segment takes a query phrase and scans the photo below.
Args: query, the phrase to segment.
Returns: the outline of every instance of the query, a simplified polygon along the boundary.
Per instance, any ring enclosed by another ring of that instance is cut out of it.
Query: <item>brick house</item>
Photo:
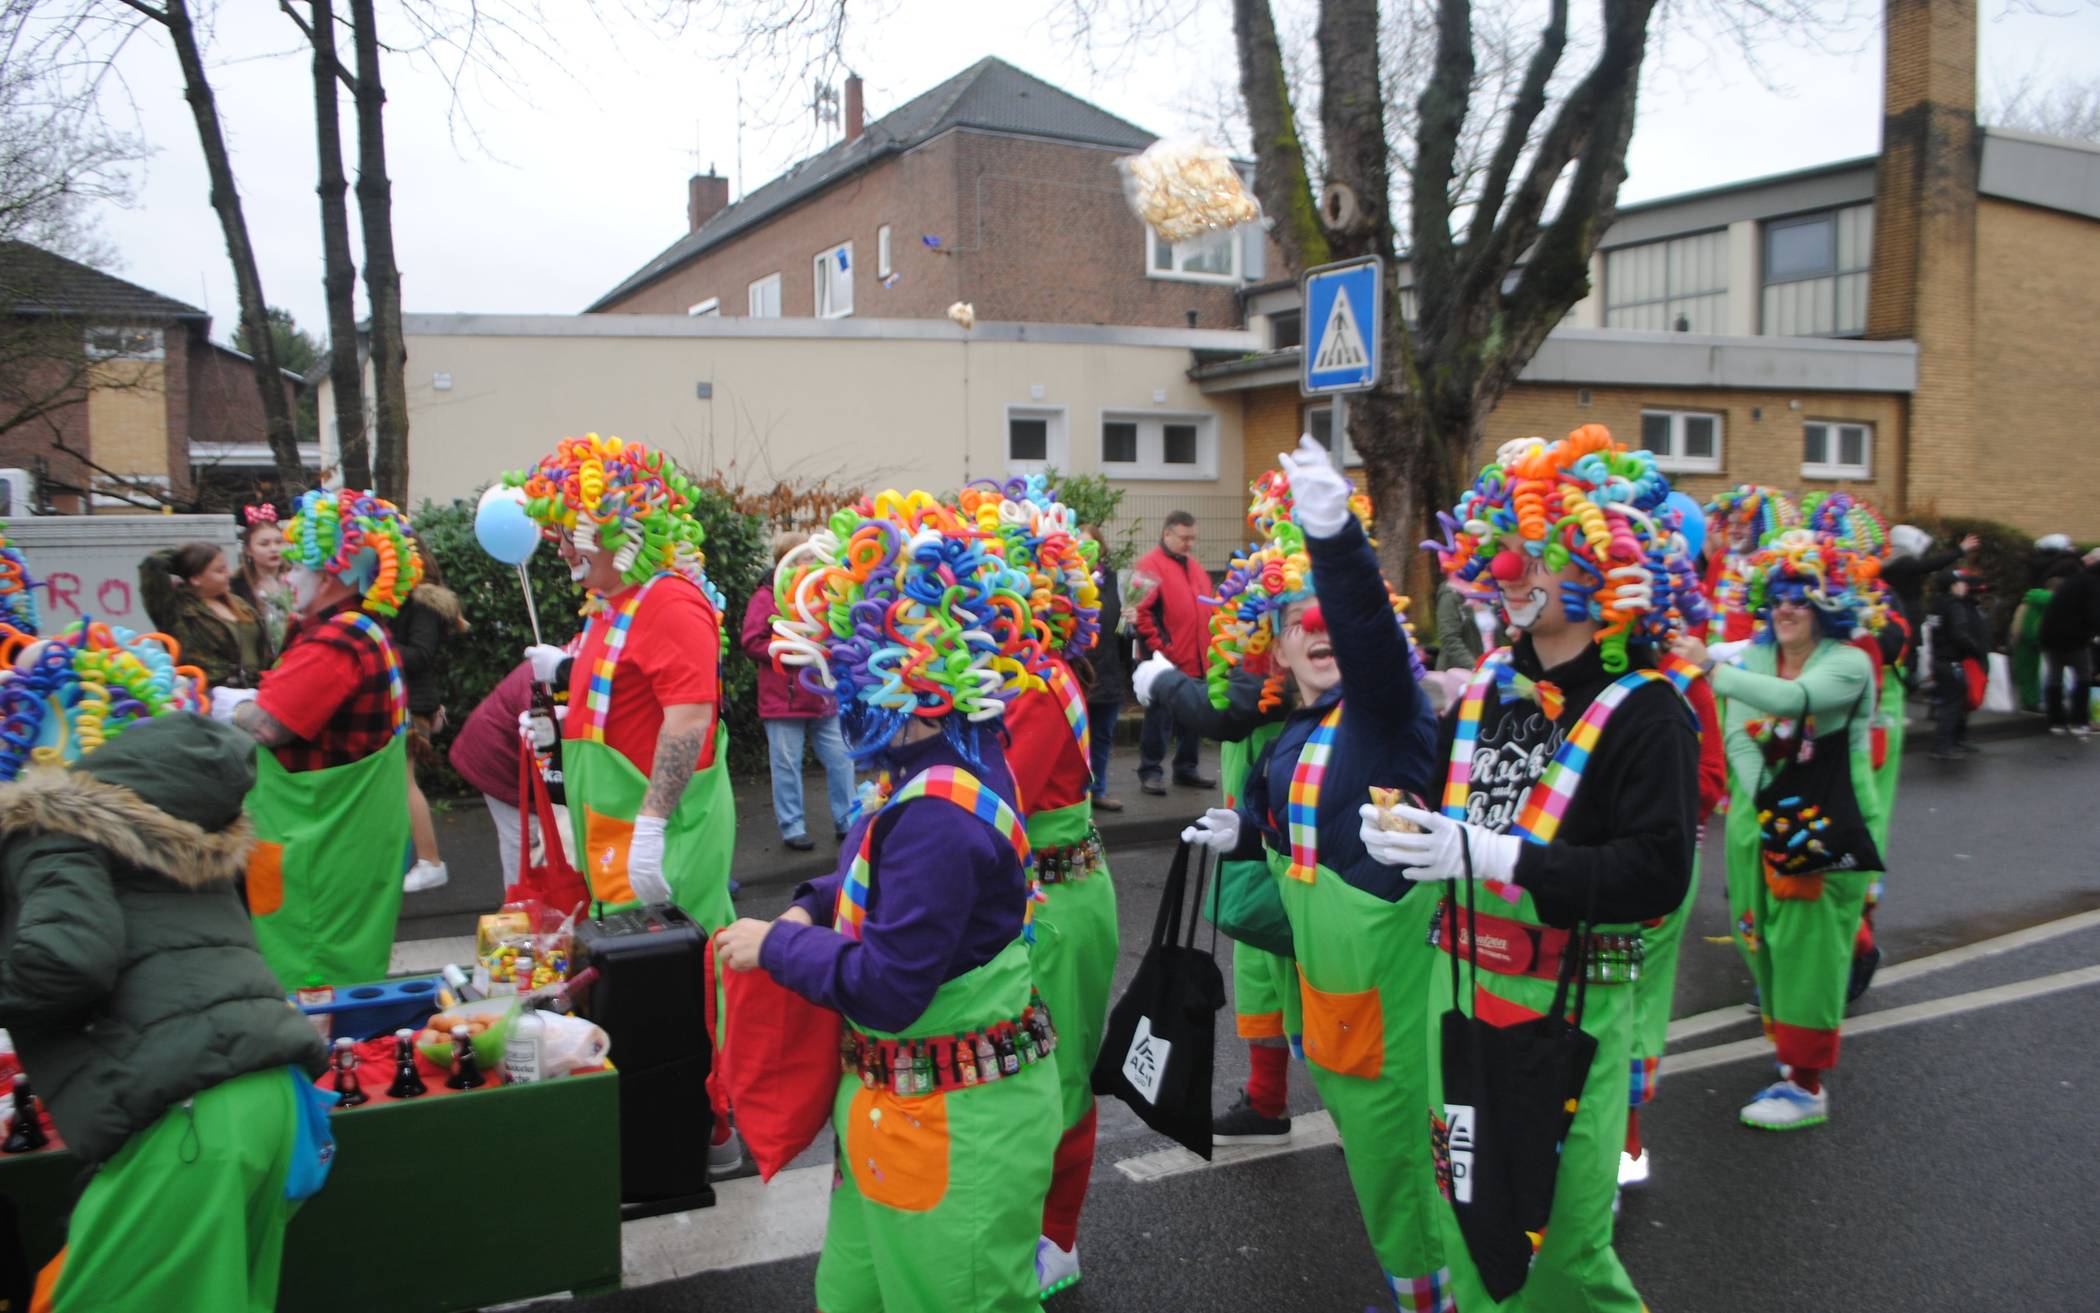
[[[2079,273],[2100,263],[2100,148],[1977,126],[1975,115],[1976,24],[1973,0],[1906,0],[1887,6],[1883,150],[1881,154],[1620,209],[1591,265],[1591,295],[1573,309],[1488,419],[1477,461],[1510,437],[1558,435],[1589,421],[1658,452],[1673,481],[1699,497],[1747,480],[1795,490],[1846,487],[1895,516],[1934,512],[1999,519],[2028,531],[2100,540],[2100,451],[2090,345],[2100,331],[2100,282]],[[1271,346],[1253,357],[1201,359],[1192,374],[1210,395],[1240,394],[1245,470],[1265,469],[1299,430],[1332,442],[1332,408],[1300,398],[1298,288],[1275,283],[1249,288],[1242,299]]]
[[[727,180],[710,173],[689,180],[686,234],[587,308],[586,313],[909,319],[940,318],[954,301],[970,302],[979,321],[1233,329],[1240,326],[1239,288],[1260,280],[1272,261],[1256,225],[1176,246],[1155,239],[1129,209],[1114,161],[1146,148],[1155,136],[996,58],[987,58],[880,118],[865,122],[860,78],[846,81],[843,139],[730,205]]]
[[[250,357],[209,339],[210,318],[204,311],[32,246],[0,243],[0,467],[28,470],[37,484],[38,509],[48,514],[144,509],[162,496],[186,506],[216,485],[228,496],[272,469]],[[304,382],[286,372],[286,397],[295,404]],[[318,465],[318,445],[306,453]]]

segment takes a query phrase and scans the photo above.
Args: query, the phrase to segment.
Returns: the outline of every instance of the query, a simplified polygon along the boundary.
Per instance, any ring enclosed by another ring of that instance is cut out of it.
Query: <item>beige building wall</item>
[[[1941,483],[1960,482],[1967,489],[1957,505],[1951,498],[1939,509],[1999,519],[2035,533],[2065,532],[2080,541],[2100,540],[2100,501],[2089,478],[2077,476],[2100,462],[2100,436],[2096,436],[2093,344],[2100,339],[2100,287],[2091,271],[2100,268],[2100,225],[2087,218],[1987,198],[1978,205],[1976,346],[1980,468],[1948,471]]]
[[[95,366],[94,381],[88,393],[88,426],[93,458],[98,465],[116,474],[163,477],[168,475],[168,413],[165,364],[159,360],[107,360]]]
[[[1062,451],[1053,432],[1052,464],[1074,474],[1101,470],[1099,428],[1103,412],[1194,418],[1210,427],[1210,457],[1194,479],[1124,480],[1133,496],[1211,493],[1241,482],[1239,399],[1204,396],[1188,378],[1190,342],[1153,346],[1104,341],[985,340],[918,336],[768,336],[681,319],[660,336],[618,336],[610,325],[651,325],[649,317],[580,317],[589,332],[531,335],[484,332],[419,332],[412,316],[407,332],[411,499],[468,497],[503,471],[524,467],[565,436],[593,431],[649,442],[700,476],[719,471],[732,481],[762,487],[782,479],[947,490],[966,480],[1015,474],[1006,459],[1008,408],[1023,408],[1062,417]],[[1244,347],[1238,333],[1197,335],[1207,344]]]

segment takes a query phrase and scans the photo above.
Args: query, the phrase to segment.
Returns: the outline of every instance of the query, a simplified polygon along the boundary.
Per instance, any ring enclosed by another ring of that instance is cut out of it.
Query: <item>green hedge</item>
[[[427,551],[436,558],[447,585],[459,596],[470,630],[447,643],[440,677],[449,720],[455,730],[488,692],[520,661],[533,636],[515,569],[498,563],[481,550],[473,531],[475,500],[456,500],[443,504],[424,501],[412,519]],[[731,771],[742,776],[765,771],[765,735],[756,714],[754,665],[738,650],[735,637],[750,597],[770,572],[770,555],[763,523],[755,516],[737,512],[727,495],[701,488],[695,510],[706,529],[707,571],[728,600],[724,621],[731,649],[723,664]],[[563,643],[580,628],[581,590],[571,583],[557,554],[544,544],[528,564],[543,637],[550,643]],[[447,765],[424,781],[432,795],[474,793]],[[441,754],[449,747],[450,731],[437,744]]]

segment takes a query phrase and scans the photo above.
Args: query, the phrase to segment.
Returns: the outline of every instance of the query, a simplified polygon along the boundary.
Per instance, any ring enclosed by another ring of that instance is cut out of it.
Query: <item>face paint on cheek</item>
[[[1529,629],[1535,624],[1550,599],[1545,589],[1534,587],[1521,602],[1504,593],[1504,605],[1511,627],[1518,629]]]
[[[321,585],[322,575],[308,567],[301,566],[294,569],[290,575],[294,603],[296,608],[303,610],[312,602]]]

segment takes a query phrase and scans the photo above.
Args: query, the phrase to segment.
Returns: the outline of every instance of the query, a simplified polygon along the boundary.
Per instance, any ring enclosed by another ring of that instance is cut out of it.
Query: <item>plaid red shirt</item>
[[[291,773],[351,764],[386,748],[395,734],[385,651],[367,635],[330,617],[311,623],[294,619],[279,663],[264,676],[256,700],[258,707],[296,734],[296,740],[273,749],[281,766]]]

